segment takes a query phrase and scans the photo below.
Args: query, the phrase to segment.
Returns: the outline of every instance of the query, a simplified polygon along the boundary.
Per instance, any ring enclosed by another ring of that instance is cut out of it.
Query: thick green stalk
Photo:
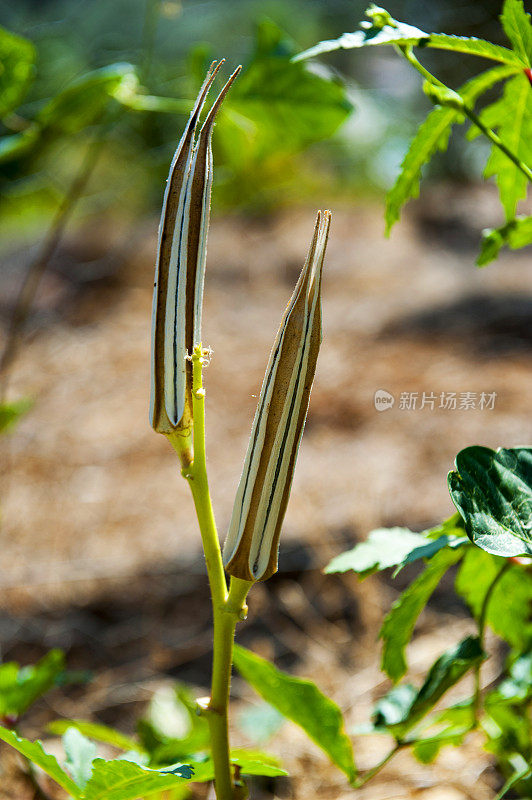
[[[202,369],[204,362],[201,346],[197,346],[192,356],[193,380],[194,459],[190,464],[183,467],[182,474],[187,480],[191,489],[201,534],[212,600],[214,633],[211,696],[209,702],[203,709],[208,721],[215,774],[215,787],[217,800],[234,800],[234,785],[231,771],[228,726],[228,712],[234,636],[237,622],[246,617],[245,599],[252,583],[232,578],[228,591],[208,484],[206,465],[205,434],[205,393],[202,383]],[[179,454],[178,443],[168,437]]]

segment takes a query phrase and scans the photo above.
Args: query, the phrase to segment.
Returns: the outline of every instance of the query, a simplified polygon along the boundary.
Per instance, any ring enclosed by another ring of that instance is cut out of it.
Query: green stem
[[[378,764],[369,770],[354,784],[357,789],[362,787],[367,783],[386,766],[386,765],[406,744],[398,741],[393,748],[388,753]]]
[[[478,619],[477,623],[480,648],[484,648],[485,635],[487,619],[487,614],[493,593],[500,580],[511,564],[507,558],[489,586],[484,597]],[[481,669],[482,661],[476,665],[474,674],[475,683],[473,707],[473,728],[478,726],[481,704]]]
[[[212,600],[214,629],[211,696],[208,705],[203,709],[209,723],[212,754],[215,773],[215,788],[217,800],[234,800],[234,784],[231,770],[228,725],[228,714],[234,635],[237,622],[245,618],[247,610],[245,599],[253,583],[232,578],[228,591],[207,478],[205,438],[205,393],[202,382],[203,352],[199,344],[192,355],[193,373],[193,383],[194,457],[191,464],[183,468],[182,473],[187,480],[191,489],[201,534]]]
[[[526,177],[532,183],[532,170],[523,162],[518,157],[513,151],[509,149],[496,133],[485,125],[474,111],[464,103],[462,111],[482,133],[495,146],[502,151]],[[418,60],[410,46],[400,46],[395,48],[425,79],[431,83],[448,89],[449,87],[429,72]]]

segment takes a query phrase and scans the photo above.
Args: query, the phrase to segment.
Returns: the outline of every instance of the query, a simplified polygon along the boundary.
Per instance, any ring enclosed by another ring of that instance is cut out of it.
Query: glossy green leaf
[[[394,577],[403,567],[420,559],[430,559],[443,548],[460,546],[467,542],[466,537],[460,535],[460,529],[456,527],[454,534],[450,532],[435,538],[430,538],[430,531],[415,533],[406,528],[380,528],[370,532],[367,541],[360,543],[350,550],[335,557],[325,568],[324,573],[344,572],[351,570],[359,574],[361,579],[384,569],[395,567]]]
[[[55,757],[45,752],[40,741],[33,742],[18,736],[12,731],[0,726],[0,739],[12,747],[40,768],[51,778],[68,793],[77,800],[81,797],[81,791],[72,779],[60,766]]]
[[[92,776],[86,785],[82,800],[132,800],[176,787],[192,777],[192,769],[186,765],[176,765],[175,772],[151,770],[134,763],[119,759],[108,761],[101,759],[94,759]]]
[[[334,764],[346,774],[351,783],[355,780],[356,773],[351,742],[345,732],[343,717],[337,705],[320,691],[315,684],[310,681],[293,677],[277,669],[273,664],[242,647],[237,645],[235,649],[234,663],[241,675],[258,693],[267,702],[273,706],[288,719],[300,726],[305,732],[329,757]]]
[[[66,756],[65,766],[77,785],[83,789],[86,785],[92,774],[92,763],[97,754],[97,749],[95,744],[87,738],[74,727],[70,727],[65,733],[63,737],[63,745],[65,750]]]
[[[12,33],[4,28],[0,27],[0,119],[17,107],[23,99],[33,77],[35,57],[35,49],[32,43],[28,40]]]
[[[464,520],[466,531],[473,543],[490,553],[501,556],[514,556],[532,554],[532,449],[527,447],[493,450],[487,447],[473,446],[461,451],[456,458],[456,471],[449,472],[448,483],[451,499]]]
[[[490,228],[483,230],[482,235],[481,250],[476,262],[479,267],[483,267],[497,258],[502,247],[506,245],[513,250],[520,249],[532,243],[532,216],[518,216],[498,228]]]
[[[532,576],[522,565],[514,564],[508,569],[495,586],[487,608],[486,622],[498,635],[514,647],[522,650],[532,637]],[[468,550],[458,572],[455,586],[458,594],[465,599],[475,618],[479,618],[486,593],[506,562],[504,558],[496,557],[476,547]]]
[[[496,131],[503,142],[520,160],[530,167],[532,163],[532,93],[529,79],[521,72],[506,82],[502,97],[483,109],[479,117],[485,126]],[[494,176],[499,190],[500,198],[508,220],[512,220],[515,216],[517,204],[522,199],[526,197],[528,182],[526,175],[497,147],[493,145],[484,172],[486,178]],[[471,136],[479,135],[478,131],[472,129]]]
[[[523,0],[505,0],[502,13],[500,18],[504,30],[514,49],[525,65],[531,66],[532,50],[532,28],[530,14],[525,12]]]
[[[27,398],[18,401],[7,403],[0,403],[0,434],[8,432],[14,428],[21,417],[25,415],[33,405],[33,401]]]
[[[135,740],[110,727],[101,724],[79,720],[70,720],[56,720],[50,723],[47,727],[48,731],[57,735],[62,735],[69,729],[75,728],[83,735],[99,742],[111,745],[123,750],[137,750],[142,749],[140,744]]]
[[[64,654],[58,650],[52,650],[35,665],[20,667],[16,662],[10,662],[0,665],[0,717],[8,715],[20,716],[41,696],[51,689],[55,684],[56,680],[64,669]]]
[[[445,573],[452,565],[458,562],[463,555],[464,548],[446,548],[439,551],[432,559],[427,567],[395,602],[386,617],[380,632],[380,636],[383,640],[382,668],[393,681],[397,681],[405,674],[407,667],[405,656],[405,648],[412,636],[417,619]]]
[[[394,185],[387,195],[385,216],[386,222],[386,233],[389,234],[392,226],[399,219],[402,206],[410,199],[418,196],[422,168],[438,151],[446,149],[453,124],[463,123],[465,116],[456,108],[442,106],[431,111],[425,120],[419,127],[417,132],[410,144],[401,166],[401,171]],[[490,69],[470,80],[459,89],[458,93],[465,103],[472,107],[480,96],[498,82],[504,80],[515,73],[515,68],[504,66]]]

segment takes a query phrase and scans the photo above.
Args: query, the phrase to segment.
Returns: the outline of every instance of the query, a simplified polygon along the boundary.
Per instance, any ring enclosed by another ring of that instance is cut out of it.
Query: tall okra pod
[[[279,536],[288,501],[295,463],[306,417],[321,339],[321,275],[330,222],[330,212],[318,212],[313,239],[307,259],[289,304],[284,314],[271,354],[262,386],[246,456],[223,553],[226,571],[235,577],[249,581],[265,580],[277,570]]]
[[[164,197],[160,226],[153,300],[152,327],[152,351],[150,421],[156,431],[167,435],[177,447],[185,465],[193,459],[190,444],[193,424],[192,413],[192,366],[189,358],[195,346],[201,343],[201,317],[211,190],[213,172],[211,142],[214,121],[222,101],[240,69],[235,70],[215,100],[197,136],[200,115],[208,92],[222,62],[217,65],[213,62],[197,98],[172,162]]]

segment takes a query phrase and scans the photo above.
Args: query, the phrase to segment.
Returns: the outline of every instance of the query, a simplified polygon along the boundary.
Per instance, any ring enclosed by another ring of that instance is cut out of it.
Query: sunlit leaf
[[[532,555],[532,448],[518,448],[493,450],[487,447],[473,446],[461,451],[456,458],[456,470],[449,473],[448,482],[451,499],[464,520],[466,531],[472,542],[489,553],[502,556]]]
[[[288,719],[300,726],[305,732],[329,757],[334,764],[346,774],[350,782],[354,781],[356,774],[351,743],[345,731],[343,717],[337,705],[320,691],[315,684],[310,681],[293,677],[277,669],[272,663],[237,645],[235,649],[234,663],[241,675],[258,693],[267,702],[273,706]]]
[[[504,144],[526,165],[532,165],[532,93],[529,79],[521,72],[506,82],[502,97],[482,110],[480,117],[482,123],[489,128],[495,130]],[[527,195],[528,180],[526,176],[510,158],[495,145],[492,145],[491,153],[487,162],[484,173],[486,179],[494,175],[499,189],[500,199],[506,214],[507,220],[512,220],[515,215],[517,203]],[[478,131],[472,128],[471,135],[478,135]]]
[[[18,106],[23,99],[33,76],[35,57],[35,49],[32,43],[28,40],[12,33],[4,28],[0,27],[0,118]]]
[[[400,174],[386,198],[386,232],[389,233],[394,223],[399,219],[401,207],[410,199],[418,196],[422,168],[433,156],[437,151],[446,149],[453,124],[464,123],[464,116],[458,108],[445,107],[441,106],[431,111],[416,133],[402,162]],[[477,99],[496,83],[507,78],[515,73],[514,68],[503,66],[490,69],[467,82],[457,92],[468,106],[473,106]]]
[[[406,528],[381,528],[371,531],[366,542],[359,543],[352,549],[335,557],[325,568],[325,573],[343,572],[351,570],[359,574],[362,579],[374,573],[388,568],[395,567],[394,577],[405,566],[420,559],[430,559],[443,548],[460,546],[467,542],[462,530],[457,527],[436,538],[431,538],[429,531],[415,533]]]
[[[404,651],[412,636],[417,619],[446,571],[463,557],[464,548],[446,548],[439,551],[432,559],[426,568],[397,599],[385,619],[380,633],[383,643],[382,668],[393,681],[397,681],[405,674],[407,667]]]
[[[515,51],[526,65],[531,66],[532,50],[532,30],[530,14],[526,13],[524,7],[523,0],[505,0],[502,13],[500,18],[503,28]]]
[[[428,47],[473,55],[507,64],[518,66],[527,66],[520,55],[509,49],[481,39],[435,33],[427,33],[394,19],[386,12],[377,19],[371,6],[365,13],[372,19],[371,23],[366,21],[361,23],[361,30],[343,34],[335,40],[323,41],[296,56],[297,60],[307,59],[339,49],[354,49],[369,46],[414,46]]]
[[[40,768],[67,792],[77,800],[81,797],[81,791],[72,779],[60,766],[55,757],[45,752],[40,741],[33,742],[18,736],[12,731],[0,726],[0,739],[8,744]]]
[[[498,257],[501,248],[505,245],[509,246],[513,250],[520,249],[532,243],[532,216],[518,216],[498,228],[493,228],[485,229],[482,234],[481,250],[476,262],[479,267],[483,267]]]

